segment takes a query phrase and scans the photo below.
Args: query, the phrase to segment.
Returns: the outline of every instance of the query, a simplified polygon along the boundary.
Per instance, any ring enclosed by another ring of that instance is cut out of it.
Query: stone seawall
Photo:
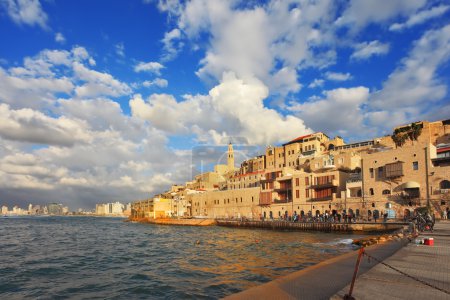
[[[279,230],[288,230],[311,231],[334,232],[357,233],[381,233],[394,231],[402,228],[407,224],[403,223],[330,223],[324,222],[320,223],[308,222],[298,222],[276,221],[254,221],[246,220],[248,221],[230,220],[217,220],[217,225],[229,227],[248,228],[261,228]]]
[[[136,222],[153,224],[164,225],[168,225],[189,226],[209,226],[216,225],[216,221],[213,219],[173,219],[169,218],[163,219],[157,219],[141,218],[139,219],[130,219],[130,221],[134,221]]]

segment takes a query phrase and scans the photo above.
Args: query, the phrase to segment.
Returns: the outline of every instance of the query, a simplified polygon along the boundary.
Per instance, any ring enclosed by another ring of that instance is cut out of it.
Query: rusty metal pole
[[[353,276],[350,288],[349,293],[344,296],[344,299],[349,300],[353,300],[355,299],[352,295],[353,290],[355,281],[358,273],[362,255],[364,254],[364,247],[361,247],[359,251],[357,260]]]

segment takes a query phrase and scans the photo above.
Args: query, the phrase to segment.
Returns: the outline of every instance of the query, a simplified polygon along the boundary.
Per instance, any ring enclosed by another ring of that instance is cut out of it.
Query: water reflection
[[[177,227],[124,223],[119,219],[73,218],[42,218],[0,219],[0,234],[2,238],[0,245],[0,297],[9,299],[70,297],[81,298],[219,298],[303,268],[352,249],[346,235],[296,232],[284,232],[214,227]]]

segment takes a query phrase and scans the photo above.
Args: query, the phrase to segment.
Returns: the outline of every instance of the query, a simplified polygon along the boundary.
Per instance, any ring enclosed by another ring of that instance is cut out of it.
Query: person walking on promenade
[[[373,214],[374,222],[376,223],[379,216],[379,214],[378,210],[375,210]]]

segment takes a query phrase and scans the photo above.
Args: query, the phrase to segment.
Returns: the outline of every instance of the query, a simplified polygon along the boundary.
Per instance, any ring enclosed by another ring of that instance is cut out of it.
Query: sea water
[[[352,250],[351,235],[250,229],[237,229],[218,227],[165,226],[133,223],[116,218],[82,217],[28,217],[4,218],[0,219],[0,299],[164,299],[209,298],[214,299],[226,296],[305,268],[327,259]]]

